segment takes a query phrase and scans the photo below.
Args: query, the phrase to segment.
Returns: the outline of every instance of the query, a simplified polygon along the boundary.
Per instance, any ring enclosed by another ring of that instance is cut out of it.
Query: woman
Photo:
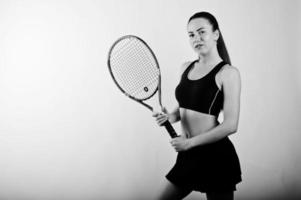
[[[234,199],[234,192],[236,189],[236,184],[241,181],[241,172],[239,160],[234,147],[228,136],[236,132],[238,127],[240,104],[240,86],[241,88],[240,75],[238,69],[232,66],[217,22],[214,16],[207,12],[200,12],[195,14],[189,19],[187,27],[188,34],[191,46],[198,56],[197,60],[190,62],[184,64],[181,71],[181,80],[176,89],[176,96],[179,106],[170,113],[166,111],[159,113],[154,111],[153,115],[160,126],[167,120],[173,123],[181,121],[183,132],[181,136],[171,140],[171,144],[178,153],[177,160],[174,166],[166,176],[167,180],[165,185],[158,199],[181,199],[188,195],[191,191],[205,192],[208,200],[223,199]],[[221,111],[223,111],[223,120],[220,124],[217,119]]]

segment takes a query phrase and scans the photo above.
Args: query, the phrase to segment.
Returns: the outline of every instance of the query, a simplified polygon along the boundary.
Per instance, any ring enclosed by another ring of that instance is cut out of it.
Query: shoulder
[[[185,62],[181,65],[180,70],[182,74],[187,68],[188,68],[191,63],[192,65],[192,61],[188,61],[186,62]]]
[[[222,80],[225,81],[240,81],[240,73],[238,69],[238,68],[235,67],[228,64],[226,64],[220,71],[220,75]]]
[[[188,61],[186,62],[185,62],[181,65],[180,70],[180,77],[182,75],[187,68],[191,65],[193,61]]]

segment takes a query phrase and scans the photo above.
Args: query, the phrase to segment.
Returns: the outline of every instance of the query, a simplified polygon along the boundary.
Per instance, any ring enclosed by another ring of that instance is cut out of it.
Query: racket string
[[[127,41],[123,41],[117,44],[111,54],[111,66],[114,76],[116,80],[125,91],[129,94],[139,99],[144,99],[151,95],[155,92],[158,86],[159,78],[159,69],[155,60],[151,52],[143,43],[136,39],[128,39]]]

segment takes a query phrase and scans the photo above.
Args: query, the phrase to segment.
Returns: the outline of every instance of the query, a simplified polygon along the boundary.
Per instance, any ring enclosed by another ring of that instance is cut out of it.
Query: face
[[[187,26],[187,29],[190,43],[195,52],[199,54],[204,55],[209,54],[213,47],[216,47],[217,40],[219,35],[218,30],[214,31],[212,30],[212,26],[207,19],[203,18],[197,18],[190,21]]]

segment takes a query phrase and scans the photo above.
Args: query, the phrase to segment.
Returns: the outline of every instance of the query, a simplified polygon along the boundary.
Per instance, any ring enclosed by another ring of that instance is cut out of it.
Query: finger
[[[159,124],[160,123],[163,123],[168,120],[167,119],[165,116],[165,118],[161,118],[157,120]]]
[[[168,117],[168,115],[164,113],[160,112],[162,113],[159,113],[157,117],[161,119],[167,119]]]
[[[164,122],[158,122],[159,127],[160,126],[163,126]]]
[[[166,117],[159,117],[155,119],[157,120],[156,121],[159,123],[163,123],[169,119]]]
[[[180,138],[186,139],[187,138],[185,134],[182,134],[181,133]]]
[[[168,120],[167,119],[167,117],[163,116],[158,116],[157,118],[156,116],[156,121],[159,121],[157,122],[162,121]]]
[[[165,107],[161,107],[163,108],[161,109],[163,113],[167,113],[167,109]]]
[[[170,142],[172,146],[176,146],[177,142],[175,139],[172,139]]]
[[[177,137],[175,138],[173,138],[171,142],[174,144],[180,143],[179,142],[180,140],[179,139],[181,138]]]
[[[167,117],[167,115],[163,114],[159,114],[157,117],[157,119],[166,119]]]
[[[159,127],[160,126],[163,126],[164,122],[158,122]]]
[[[160,116],[159,115],[160,113],[155,111],[152,113],[153,118],[154,117]]]

